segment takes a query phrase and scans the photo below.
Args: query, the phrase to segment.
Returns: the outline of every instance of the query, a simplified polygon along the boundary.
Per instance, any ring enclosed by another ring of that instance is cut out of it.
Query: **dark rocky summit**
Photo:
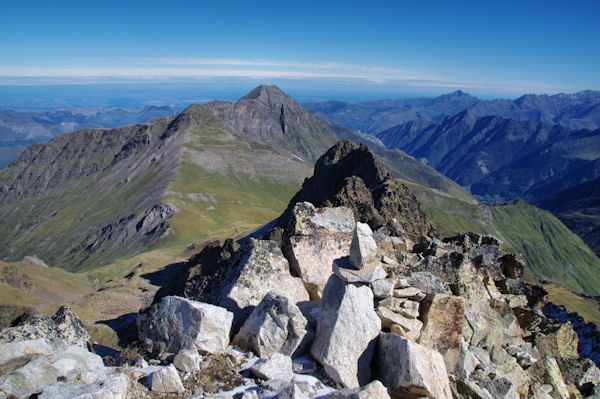
[[[360,146],[349,140],[343,140],[328,150],[316,163],[313,176],[305,180],[300,191],[292,199],[288,207],[279,220],[279,226],[287,225],[293,208],[297,203],[307,201],[318,207],[334,207],[345,206],[352,210],[357,221],[366,223],[375,230],[381,227],[388,221],[395,218],[414,241],[432,232],[433,228],[422,211],[418,201],[406,186],[395,180],[376,159],[374,155],[364,143]]]

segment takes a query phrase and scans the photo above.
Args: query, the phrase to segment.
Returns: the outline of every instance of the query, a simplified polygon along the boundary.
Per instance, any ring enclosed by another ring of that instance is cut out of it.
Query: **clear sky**
[[[123,84],[127,83],[220,85],[246,88],[261,84],[277,84],[285,90],[345,91],[355,93],[380,93],[389,97],[417,94],[441,94],[459,89],[481,96],[513,97],[526,93],[558,93],[600,88],[600,0],[492,1],[426,1],[304,1],[179,1],[130,1],[22,1],[4,0],[0,20],[0,85],[81,84]]]

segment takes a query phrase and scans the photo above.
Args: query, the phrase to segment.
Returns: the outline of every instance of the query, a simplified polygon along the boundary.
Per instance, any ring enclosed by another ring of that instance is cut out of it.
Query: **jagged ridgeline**
[[[0,258],[7,260],[19,260],[28,255],[36,255],[50,265],[72,270],[91,269],[120,257],[133,255],[158,246],[184,246],[211,237],[224,237],[253,228],[277,217],[300,186],[303,179],[311,174],[315,160],[337,141],[336,135],[299,106],[293,99],[274,86],[260,86],[235,103],[216,101],[203,106],[194,104],[177,116],[158,119],[147,123],[112,129],[91,129],[59,136],[48,143],[31,146],[7,168],[0,171]],[[430,168],[423,167],[415,160],[396,150],[386,160],[405,179],[437,188],[459,190],[455,184]]]

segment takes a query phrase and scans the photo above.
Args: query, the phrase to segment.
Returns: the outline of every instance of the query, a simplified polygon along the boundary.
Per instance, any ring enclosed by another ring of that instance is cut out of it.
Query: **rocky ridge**
[[[522,280],[524,265],[521,256],[502,252],[502,242],[493,236],[468,233],[442,239],[416,233],[408,224],[393,217],[401,207],[392,207],[393,213],[381,212],[377,207],[317,206],[308,202],[295,202],[281,218],[288,220],[279,227],[280,242],[254,238],[241,242],[213,243],[189,260],[184,272],[156,296],[153,304],[137,316],[138,339],[151,366],[141,360],[134,365],[106,366],[98,356],[79,349],[55,350],[45,342],[23,360],[20,349],[13,351],[0,347],[8,371],[0,378],[0,389],[7,395],[72,398],[86,395],[113,398],[135,397],[344,398],[549,398],[592,397],[600,395],[600,371],[591,361],[578,357],[578,338],[571,324],[548,319],[540,309],[547,303],[545,290]],[[322,157],[312,181],[332,185],[318,174],[332,176],[338,165],[354,165],[357,146],[344,141]],[[77,325],[73,317],[58,316],[38,333],[18,334],[9,328],[0,334],[11,340],[0,345],[31,347],[37,339],[51,335],[44,330],[79,331],[59,325]],[[369,161],[368,152],[363,151],[367,176],[385,185],[385,174]],[[57,333],[66,342],[83,334]],[[21,320],[15,328],[28,329],[28,320]],[[376,225],[371,223],[375,209],[381,217]],[[329,190],[314,183],[316,193]],[[375,193],[379,186],[369,186]]]

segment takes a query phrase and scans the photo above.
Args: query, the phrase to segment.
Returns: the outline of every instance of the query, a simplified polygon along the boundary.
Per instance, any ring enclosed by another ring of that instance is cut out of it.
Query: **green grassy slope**
[[[600,295],[600,261],[578,236],[573,233],[549,212],[539,209],[520,200],[493,206],[484,205],[473,201],[467,202],[437,191],[422,186],[410,185],[411,189],[422,203],[422,208],[443,236],[469,231],[492,234],[500,238],[504,243],[504,250],[522,253],[527,261],[526,277],[532,280],[554,282],[574,292],[591,296]]]

